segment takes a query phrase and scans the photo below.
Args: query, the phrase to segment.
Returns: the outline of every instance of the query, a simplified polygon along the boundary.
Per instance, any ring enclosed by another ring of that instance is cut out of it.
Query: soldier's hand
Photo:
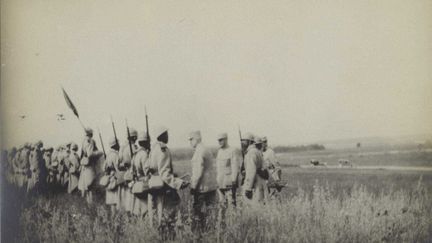
[[[187,187],[188,185],[189,187],[189,182],[185,181],[183,181],[181,186],[180,189],[183,189]]]
[[[250,190],[246,190],[245,193],[246,198],[251,199],[252,199],[252,191]]]

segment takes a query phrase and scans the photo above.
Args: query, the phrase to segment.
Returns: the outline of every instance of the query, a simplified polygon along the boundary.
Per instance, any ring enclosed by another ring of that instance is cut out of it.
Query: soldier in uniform
[[[93,130],[88,127],[85,131],[86,136],[83,142],[81,154],[81,158],[80,162],[81,166],[80,176],[78,184],[78,188],[81,192],[82,197],[85,197],[88,203],[92,203],[93,199],[92,198],[92,192],[91,188],[94,182],[96,175],[95,169],[95,165],[100,154],[98,151],[96,144],[93,138]]]
[[[136,153],[132,161],[132,168],[135,179],[135,181],[148,181],[147,175],[148,171],[144,171],[144,167],[148,169],[148,164],[147,166],[149,155],[150,149],[150,145],[149,138],[146,132],[140,132],[138,138],[138,148]],[[147,212],[147,197],[140,195],[134,195],[133,214],[140,216],[144,216]]]
[[[42,150],[43,144],[40,140],[34,144],[33,149],[30,153],[29,159],[30,175],[27,186],[27,192],[29,193],[33,191],[37,192],[44,187],[44,183],[46,178],[45,168],[43,159]]]
[[[109,176],[109,184],[112,183],[112,180],[116,180],[115,176],[118,171],[119,161],[119,149],[120,147],[116,138],[114,137],[109,140],[110,151],[109,149],[109,151],[103,167],[105,174]],[[111,213],[114,214],[115,212],[116,207],[119,202],[119,198],[118,191],[116,187],[113,187],[107,186],[106,191],[106,198],[105,202],[111,209]]]
[[[230,147],[228,143],[228,137],[226,133],[222,133],[218,135],[218,142],[220,147],[217,153],[216,162],[217,160],[217,178],[219,190],[218,191],[220,202],[225,205],[225,207],[229,204],[236,206],[236,192],[238,185],[238,177],[242,160],[241,152],[237,149]]]
[[[262,148],[262,141],[260,137],[255,137],[253,141],[249,141],[249,145],[246,153],[244,161],[245,171],[244,194],[246,198],[246,202],[251,202],[253,205],[264,201],[266,186],[266,181],[268,178],[268,173],[266,169],[265,171],[263,158],[261,150]]]
[[[47,170],[47,176],[46,181],[48,189],[51,187],[54,180],[54,176],[52,164],[52,158],[53,148],[51,147],[47,147],[43,152],[43,158],[45,166]]]
[[[202,232],[205,221],[208,214],[214,213],[214,209],[217,202],[217,186],[218,188],[216,177],[216,161],[211,151],[202,144],[202,139],[200,131],[195,131],[190,133],[189,137],[190,145],[195,150],[191,162],[192,167],[191,186],[191,194],[193,197],[193,205],[192,230],[199,234]]]
[[[217,167],[218,197],[219,195],[219,215],[218,213],[219,222],[224,222],[225,212],[229,205],[236,206],[236,193],[238,185],[238,180],[240,169],[241,164],[243,159],[240,150],[230,147],[228,143],[228,137],[227,133],[220,133],[217,138],[220,147],[218,150],[216,159]]]
[[[14,170],[13,166],[14,158],[15,158],[18,151],[16,148],[17,147],[13,147],[9,153],[8,152],[7,159],[7,179],[9,183],[13,184],[14,182]]]
[[[78,145],[75,143],[71,143],[70,147],[71,149],[71,153],[70,151],[67,161],[69,162],[67,163],[68,169],[68,177],[69,175],[68,182],[68,193],[70,194],[74,192],[78,187],[79,176],[80,170],[80,159],[78,153]]]
[[[262,141],[263,143],[262,147],[264,163],[265,168],[267,169],[270,175],[268,182],[268,190],[269,194],[268,197],[275,194],[277,190],[278,191],[280,192],[281,188],[279,184],[278,183],[280,182],[281,178],[281,168],[279,163],[276,157],[276,155],[273,149],[268,146],[268,141],[266,137],[263,137]]]
[[[126,172],[125,175],[132,175],[132,171],[131,166],[132,158],[136,152],[137,148],[136,144],[137,136],[138,135],[136,130],[131,127],[129,132],[130,136],[127,140],[120,148],[119,155],[120,159],[120,163],[119,170]],[[126,182],[119,186],[119,202],[118,207],[127,211],[128,212],[133,212],[133,202],[134,196],[131,190],[131,184],[132,178],[125,178]],[[131,154],[130,147],[130,143],[132,147],[132,156]]]
[[[148,165],[148,167],[143,170],[148,170],[150,177],[157,176],[161,179],[164,185],[162,188],[151,191],[148,196],[148,206],[150,223],[153,225],[154,208],[156,207],[158,225],[161,226],[162,218],[166,219],[165,225],[169,229],[165,229],[161,227],[159,229],[163,232],[167,233],[169,238],[174,238],[174,233],[173,229],[178,206],[180,202],[180,198],[177,192],[177,190],[185,188],[188,184],[188,183],[181,179],[174,176],[171,153],[167,145],[169,138],[168,133],[168,129],[164,127],[157,127],[155,134],[157,141],[153,144]]]
[[[29,166],[30,148],[30,144],[27,143],[26,142],[18,155],[16,160],[15,161],[15,175],[18,188],[22,189],[26,186],[28,173],[29,173]]]

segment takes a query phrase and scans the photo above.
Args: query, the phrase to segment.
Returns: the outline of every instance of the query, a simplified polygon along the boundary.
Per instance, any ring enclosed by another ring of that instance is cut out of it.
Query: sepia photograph
[[[196,243],[375,242],[432,242],[432,0],[286,0],[282,1],[244,0],[229,1],[167,0],[0,0],[0,186],[0,243],[76,243],[173,242]]]

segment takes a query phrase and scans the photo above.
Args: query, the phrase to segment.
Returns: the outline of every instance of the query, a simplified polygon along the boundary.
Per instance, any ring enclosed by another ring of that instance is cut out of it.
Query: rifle
[[[242,141],[241,143],[242,139],[242,136],[240,128],[240,126],[238,126],[239,135],[240,141],[240,149],[242,154],[243,160],[245,155],[244,154],[244,152],[242,146]]]
[[[245,171],[244,160],[245,156],[242,146],[242,136],[240,128],[240,126],[238,126],[240,142],[240,148],[242,155],[242,162],[240,170],[240,174],[242,175],[241,185],[245,184],[244,183],[245,177],[244,173]]]
[[[114,137],[116,141],[117,144],[119,145],[119,144],[116,133],[115,126],[111,115],[110,119],[111,118],[112,127],[114,135]]]
[[[146,127],[146,131],[148,138],[148,142],[150,143],[151,141],[149,131],[148,118],[146,106],[145,107],[145,113]]]
[[[103,142],[101,134],[99,128],[98,130],[99,136],[101,144],[101,145],[103,152],[105,159],[106,157],[106,152],[105,151]]]
[[[127,136],[130,150],[130,155],[132,160],[133,155],[133,151],[132,146],[130,139],[131,138],[130,133],[129,127],[128,124],[127,119],[125,119],[126,123],[127,132]]]

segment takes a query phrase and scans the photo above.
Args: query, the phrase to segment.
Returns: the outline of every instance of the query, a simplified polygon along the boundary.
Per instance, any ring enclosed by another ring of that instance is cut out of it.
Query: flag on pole
[[[78,119],[79,117],[78,112],[76,108],[72,102],[68,95],[64,89],[65,88],[62,88],[64,97],[67,105],[68,105],[68,106],[73,112],[77,117]]]

